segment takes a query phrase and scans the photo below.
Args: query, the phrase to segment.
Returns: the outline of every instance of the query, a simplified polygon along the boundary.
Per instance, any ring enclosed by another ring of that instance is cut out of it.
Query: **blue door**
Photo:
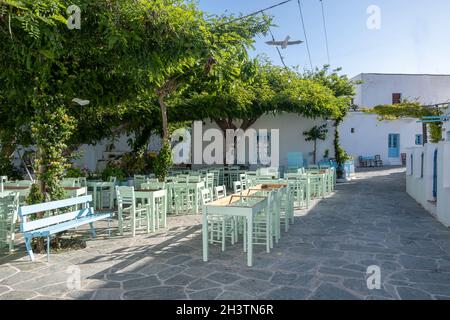
[[[433,173],[433,197],[436,198],[437,198],[437,164],[438,158],[437,160],[438,154],[438,150],[435,150],[434,155]]]
[[[388,145],[389,150],[388,154],[389,158],[398,158],[400,154],[400,134],[389,134],[389,138]]]

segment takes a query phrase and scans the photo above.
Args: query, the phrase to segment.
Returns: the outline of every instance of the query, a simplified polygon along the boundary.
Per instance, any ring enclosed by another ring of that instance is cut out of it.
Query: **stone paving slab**
[[[234,299],[242,300],[259,299],[368,299],[433,299],[450,300],[450,231],[438,222],[405,193],[404,168],[389,168],[358,173],[356,181],[339,185],[333,195],[315,204],[309,211],[295,211],[295,223],[287,234],[283,232],[281,240],[269,255],[263,246],[255,246],[254,268],[245,267],[246,257],[241,242],[234,246],[228,246],[224,253],[219,246],[210,246],[210,262],[202,262],[201,215],[169,216],[169,229],[152,235],[140,234],[133,238],[128,235],[106,237],[106,224],[98,223],[99,238],[88,240],[86,249],[54,254],[48,264],[44,255],[37,255],[37,262],[29,262],[22,247],[15,255],[0,255],[0,299],[86,299],[90,300],[123,299]],[[379,266],[381,273],[380,289],[370,290],[366,284],[368,266]],[[88,233],[81,228],[71,235],[88,237]]]

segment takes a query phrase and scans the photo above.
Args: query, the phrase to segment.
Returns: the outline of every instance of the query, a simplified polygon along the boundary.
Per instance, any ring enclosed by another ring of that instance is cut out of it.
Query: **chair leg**
[[[226,224],[225,219],[223,219],[221,224],[222,232],[221,236],[222,244],[222,251],[225,251],[225,245],[226,235],[225,237],[226,229]]]

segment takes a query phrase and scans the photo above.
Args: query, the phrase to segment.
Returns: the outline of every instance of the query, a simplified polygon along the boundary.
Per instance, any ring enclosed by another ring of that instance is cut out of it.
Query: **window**
[[[400,104],[401,102],[402,94],[400,93],[393,93],[392,96],[392,104]]]
[[[447,131],[447,135],[446,133],[447,137],[447,141],[450,141],[450,131]]]
[[[355,129],[353,128],[351,128],[351,133],[355,133]]]
[[[410,157],[410,175],[413,175],[414,173],[414,161],[413,154],[411,154]]]
[[[423,145],[423,135],[421,134],[416,134],[415,139],[415,145]]]

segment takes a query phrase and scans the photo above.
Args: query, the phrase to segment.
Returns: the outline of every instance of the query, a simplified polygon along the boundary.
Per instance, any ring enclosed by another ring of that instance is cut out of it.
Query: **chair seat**
[[[107,213],[103,214],[95,214],[88,217],[85,217],[46,227],[29,231],[24,233],[24,237],[44,237],[74,228],[79,226],[97,221],[104,219],[111,218],[113,215],[113,213]]]

